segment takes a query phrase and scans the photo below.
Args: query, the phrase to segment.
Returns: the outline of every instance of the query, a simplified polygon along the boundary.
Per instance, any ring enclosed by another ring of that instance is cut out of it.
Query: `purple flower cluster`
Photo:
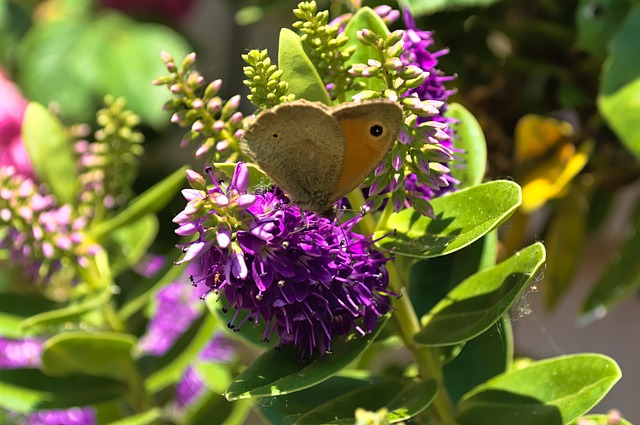
[[[404,65],[415,65],[429,74],[424,83],[416,88],[408,90],[407,96],[415,95],[422,101],[439,101],[444,102],[438,113],[427,118],[417,117],[417,125],[429,121],[442,124],[441,130],[447,134],[449,138],[438,138],[436,142],[448,151],[453,151],[453,133],[450,126],[455,120],[443,116],[447,109],[446,100],[456,91],[445,88],[445,84],[455,79],[455,77],[445,75],[438,68],[438,58],[448,53],[447,49],[430,52],[434,44],[432,32],[422,30],[416,27],[415,21],[409,10],[405,9],[403,19],[406,28],[403,39],[405,48],[401,58]],[[405,178],[404,186],[408,194],[415,199],[421,198],[427,201],[452,190],[458,182],[451,174],[447,164],[452,158],[445,156],[441,158],[430,158],[428,165],[419,168],[425,173],[419,178],[414,172]],[[403,132],[400,137],[400,143],[410,143],[410,136]]]
[[[341,223],[313,214],[303,214],[277,190],[253,195],[247,193],[249,175],[246,165],[238,163],[230,186],[223,188],[209,171],[215,188],[207,189],[204,178],[191,171],[189,179],[193,190],[183,191],[189,204],[174,220],[180,226],[175,232],[182,236],[197,235],[197,239],[182,245],[186,253],[181,262],[199,260],[200,267],[193,277],[195,284],[204,284],[209,291],[224,295],[226,302],[223,310],[236,309],[229,327],[239,330],[247,321],[257,326],[264,320],[263,338],[268,341],[277,330],[280,345],[300,346],[303,355],[331,351],[331,340],[354,329],[362,335],[373,331],[379,317],[389,310],[388,277],[385,265],[388,258],[372,248],[373,240],[351,231],[358,218]]]
[[[42,341],[35,339],[31,339],[13,340],[0,337],[0,369],[32,368],[36,368],[40,367],[40,360],[43,347]],[[39,411],[29,415],[24,419],[28,425],[91,425],[96,423],[96,417],[94,409],[89,407],[81,408],[76,407],[71,409]],[[17,414],[10,414],[10,416],[20,416]],[[24,420],[16,418],[16,422]]]
[[[148,324],[146,333],[140,338],[139,347],[144,353],[156,356],[162,356],[172,347],[175,342],[191,325],[202,313],[202,305],[193,287],[182,280],[178,280],[165,286],[157,291],[155,298],[155,311]]]
[[[19,174],[14,167],[0,167],[0,225],[3,229],[0,233],[0,249],[7,249],[14,264],[23,268],[26,277],[34,281],[46,284],[65,262],[83,267],[87,264],[87,256],[94,255],[99,245],[86,243],[83,231],[87,225],[84,217],[75,217],[69,205],[58,206],[53,196],[42,193],[34,181]]]

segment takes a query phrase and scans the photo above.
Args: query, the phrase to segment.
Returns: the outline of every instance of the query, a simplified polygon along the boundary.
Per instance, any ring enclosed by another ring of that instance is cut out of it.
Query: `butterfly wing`
[[[337,181],[332,190],[331,203],[344,196],[360,185],[364,180],[384,158],[398,136],[403,122],[402,109],[398,103],[385,99],[377,99],[368,101],[355,103],[348,103],[332,108],[332,114],[342,129],[345,141],[345,149],[344,162]]]
[[[283,104],[269,110],[263,111],[247,129],[243,137],[242,148],[265,172],[269,177],[289,195],[294,202],[303,208],[319,212],[327,209],[331,204],[329,200],[332,188],[336,185],[344,158],[345,145],[341,127],[331,115],[329,109],[321,104],[301,100]]]

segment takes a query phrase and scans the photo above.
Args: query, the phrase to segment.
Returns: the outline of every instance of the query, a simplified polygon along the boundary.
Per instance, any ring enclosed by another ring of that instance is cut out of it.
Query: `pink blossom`
[[[9,166],[15,167],[17,173],[33,179],[33,169],[21,136],[21,129],[27,102],[22,96],[14,84],[9,80],[4,72],[0,68],[0,167]]]

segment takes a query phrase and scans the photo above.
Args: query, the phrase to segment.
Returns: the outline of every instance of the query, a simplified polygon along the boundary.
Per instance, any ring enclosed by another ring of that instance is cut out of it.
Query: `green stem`
[[[438,350],[419,346],[413,341],[413,336],[420,331],[420,323],[409,297],[401,296],[396,302],[397,311],[393,314],[399,325],[400,336],[406,347],[412,354],[418,366],[421,379],[425,381],[433,379],[438,383],[438,393],[430,408],[433,414],[442,425],[456,425],[455,418],[455,409],[444,384],[444,378]],[[390,288],[396,293],[405,295],[411,264],[404,264],[407,258],[398,256],[396,262],[387,262],[387,269],[389,274]],[[404,271],[402,275],[398,270]]]

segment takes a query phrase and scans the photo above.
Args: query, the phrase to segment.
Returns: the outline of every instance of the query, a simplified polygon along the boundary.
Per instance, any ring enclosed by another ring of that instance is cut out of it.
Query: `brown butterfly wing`
[[[331,204],[330,195],[337,182],[344,158],[345,144],[341,128],[331,115],[328,108],[320,104],[301,100],[283,104],[269,110],[263,111],[247,129],[243,137],[242,148],[265,172],[269,177],[289,195],[294,202],[303,208],[319,212],[325,211]]]
[[[346,146],[343,166],[336,184],[332,190],[331,199],[332,203],[344,196],[360,185],[365,179],[385,157],[398,136],[403,122],[402,109],[398,103],[385,99],[373,100],[355,103],[348,103],[332,108],[332,114],[342,129]]]

